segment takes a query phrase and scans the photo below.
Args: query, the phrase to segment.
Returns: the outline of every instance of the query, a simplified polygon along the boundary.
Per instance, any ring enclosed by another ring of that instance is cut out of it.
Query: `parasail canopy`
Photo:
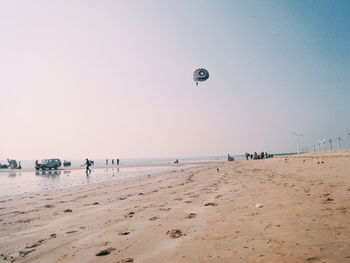
[[[193,74],[193,78],[197,85],[198,85],[198,82],[202,82],[207,80],[209,77],[209,73],[206,69],[202,68],[199,68],[195,70]]]

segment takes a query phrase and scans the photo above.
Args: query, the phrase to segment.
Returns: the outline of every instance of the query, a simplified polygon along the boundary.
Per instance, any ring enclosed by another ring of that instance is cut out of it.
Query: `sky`
[[[246,0],[237,1],[179,0],[74,0],[0,0],[0,159],[83,158],[126,158],[207,156],[266,151],[275,153],[296,151],[296,139],[292,132],[305,133],[301,138],[301,147],[311,146],[319,140],[342,136],[342,147],[350,147],[350,140],[345,132],[350,126],[350,1],[344,0],[303,1],[295,0],[288,1]],[[210,72],[210,79],[196,86],[192,78],[193,70],[202,66]]]

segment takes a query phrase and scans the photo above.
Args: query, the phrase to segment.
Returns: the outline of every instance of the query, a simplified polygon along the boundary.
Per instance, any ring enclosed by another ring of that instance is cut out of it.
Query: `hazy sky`
[[[49,157],[74,158],[179,157],[183,156],[236,154],[250,151],[290,152],[296,150],[293,131],[304,132],[301,145],[310,147],[314,142],[340,134],[346,140],[346,130],[350,125],[350,0],[295,1],[245,1],[144,0],[106,1],[51,0],[33,1],[0,0],[0,158],[32,159]],[[193,70],[204,66],[210,73],[210,79],[196,87],[192,79]],[[349,140],[342,143],[350,147]]]

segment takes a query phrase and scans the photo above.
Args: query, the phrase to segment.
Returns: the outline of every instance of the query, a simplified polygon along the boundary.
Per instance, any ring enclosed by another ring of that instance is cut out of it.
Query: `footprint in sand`
[[[134,261],[134,259],[132,258],[124,258],[126,259],[121,259],[123,260],[116,262],[119,263],[133,263]]]
[[[36,250],[34,249],[30,249],[32,250],[24,251],[19,251],[19,256],[24,257],[28,255],[30,253]]]
[[[321,259],[317,257],[310,257],[306,259],[306,262],[321,262]]]
[[[67,231],[66,234],[71,234],[79,232],[76,230],[70,230],[72,231]]]
[[[212,202],[207,202],[209,203],[204,204],[204,206],[217,206],[217,204]]]
[[[166,235],[170,236],[170,238],[175,239],[185,235],[181,230],[177,229],[175,229],[167,231]]]
[[[191,219],[195,218],[197,214],[193,213],[188,214],[185,218],[187,219]]]
[[[126,216],[125,214],[124,217],[130,217],[128,218],[134,217],[132,216],[136,213],[132,211],[133,212],[129,212]]]
[[[102,250],[95,255],[96,256],[104,256],[108,255],[113,251],[117,249],[111,247],[110,248],[103,250]]]
[[[30,246],[26,246],[25,248],[27,249],[36,247],[41,245],[45,240],[43,239],[41,240],[40,240]]]
[[[160,211],[162,211],[168,212],[172,209],[170,208],[159,208]]]

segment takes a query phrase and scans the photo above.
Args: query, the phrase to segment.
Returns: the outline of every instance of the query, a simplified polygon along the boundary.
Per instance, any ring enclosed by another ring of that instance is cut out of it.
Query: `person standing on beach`
[[[119,165],[119,159],[117,159],[117,165]]]
[[[106,159],[106,165],[108,165],[108,159]]]
[[[112,159],[111,162],[112,165],[114,165],[114,159]]]
[[[86,166],[86,172],[87,176],[89,174],[91,174],[91,168],[90,170],[91,163],[87,157],[86,160],[86,161],[84,165],[83,166],[87,165]]]

